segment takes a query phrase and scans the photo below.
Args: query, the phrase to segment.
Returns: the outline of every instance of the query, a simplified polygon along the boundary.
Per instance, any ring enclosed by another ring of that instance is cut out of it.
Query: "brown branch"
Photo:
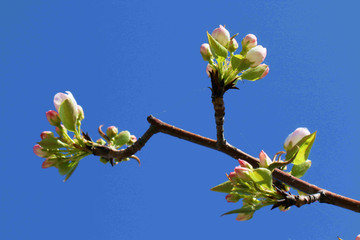
[[[94,155],[110,158],[118,158],[120,159],[129,157],[141,149],[154,133],[160,132],[194,143],[220,151],[236,159],[242,159],[250,163],[255,168],[259,166],[259,160],[256,158],[238,149],[227,143],[221,149],[217,149],[217,141],[184,130],[168,124],[150,115],[147,120],[151,125],[149,128],[141,138],[131,146],[123,150],[117,150],[109,148],[105,146],[94,146],[92,150]],[[278,180],[285,183],[290,186],[308,194],[314,194],[320,192],[326,196],[321,202],[327,203],[351,210],[356,212],[360,212],[360,201],[345,197],[329,191],[320,188],[300,179],[293,177],[293,176],[278,169],[273,170],[273,177]]]
[[[317,201],[321,203],[326,203],[327,197],[325,191],[321,191],[319,192],[314,194],[306,195],[294,195],[284,192],[284,197],[285,198],[278,200],[276,204],[275,203],[271,209],[271,210],[278,207],[283,206],[285,209],[295,205],[295,206],[300,207],[306,204],[310,204],[315,202]]]

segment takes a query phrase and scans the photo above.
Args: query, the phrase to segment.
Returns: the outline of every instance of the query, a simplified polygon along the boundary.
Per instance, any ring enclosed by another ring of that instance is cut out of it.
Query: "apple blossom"
[[[218,29],[217,27],[212,33],[213,38],[217,41],[226,48],[230,41],[230,34],[229,32],[224,26],[220,25]]]
[[[295,131],[290,134],[289,134],[284,143],[284,148],[287,150],[289,150],[294,146],[304,137],[311,134],[309,130],[308,129],[303,127],[300,127],[295,130]]]
[[[205,61],[209,61],[212,57],[213,56],[211,52],[210,47],[208,43],[203,43],[205,44],[202,44],[200,48],[200,52],[202,56]]]
[[[255,67],[259,65],[259,64],[263,62],[266,56],[267,52],[266,48],[265,48],[260,45],[259,45],[252,48],[248,51],[246,55],[246,59],[251,63],[250,67]]]

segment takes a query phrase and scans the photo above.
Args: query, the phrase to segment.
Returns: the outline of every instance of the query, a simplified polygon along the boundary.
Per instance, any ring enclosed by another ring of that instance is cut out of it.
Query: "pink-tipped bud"
[[[79,105],[77,105],[78,115],[78,120],[82,121],[84,118],[84,113],[83,108]]]
[[[243,39],[241,43],[243,48],[248,50],[256,46],[257,46],[257,37],[253,34],[250,34],[246,35]]]
[[[299,128],[298,128],[293,132],[290,134],[289,134],[284,143],[284,147],[287,151],[291,149],[294,146],[303,138],[311,134],[309,130],[307,128],[301,127]]]
[[[56,164],[56,160],[54,159],[46,159],[42,164],[42,168],[48,168],[55,165]]]
[[[208,43],[203,43],[205,44],[202,44],[200,48],[200,52],[202,56],[205,61],[209,61],[212,57],[213,56],[211,52],[210,47]]]
[[[53,111],[55,110],[51,110],[47,112],[46,113],[46,117],[49,122],[52,126],[59,126],[61,122],[60,117],[58,113],[59,112]]]
[[[54,138],[54,133],[50,131],[43,131],[40,135],[41,139],[50,138]]]
[[[110,138],[111,138],[115,137],[118,133],[118,128],[114,126],[109,126],[111,127],[108,127],[106,131],[106,135]]]
[[[258,66],[264,67],[265,69],[261,76],[260,75],[260,79],[265,77],[269,72],[269,66],[268,66],[265,64],[261,64]],[[266,68],[265,67],[266,65]]]
[[[230,172],[228,176],[231,181],[236,181],[237,176],[235,172]]]
[[[267,168],[272,162],[272,161],[266,153],[262,150],[259,155],[260,165],[259,163],[260,167]]]
[[[221,24],[218,29],[217,27],[212,33],[212,37],[218,42],[226,48],[230,41],[230,34],[228,30],[224,27]]]
[[[247,161],[240,159],[238,159],[238,161],[241,167],[246,168],[253,169],[252,165],[250,165]]]
[[[227,195],[226,194],[225,198],[227,201],[228,202],[232,202],[234,203],[239,201],[240,198],[241,197],[235,194],[231,194],[231,193]]]
[[[236,218],[236,220],[241,221],[245,221],[251,219],[253,217],[253,213],[255,212],[250,212],[252,213],[239,213]]]
[[[266,48],[265,48],[260,45],[257,46],[252,48],[247,52],[246,59],[252,64],[249,66],[254,67],[255,67],[259,65],[263,62],[267,54],[267,52]]]
[[[209,63],[208,65],[207,63],[206,72],[208,76],[209,77],[210,77],[210,73],[214,71],[214,70]]]
[[[230,52],[234,52],[238,49],[239,45],[235,38],[232,38],[230,41],[228,49]]]
[[[250,169],[246,168],[240,166],[236,166],[238,167],[235,167],[234,172],[235,170],[236,176],[240,179],[245,180],[249,180],[249,176],[248,175],[249,170]]]
[[[33,151],[35,154],[36,155],[43,158],[46,157],[50,156],[48,155],[50,154],[39,145],[38,144],[33,147]]]
[[[131,135],[130,138],[129,142],[126,144],[129,146],[134,144],[137,140],[136,136],[135,135]]]
[[[360,240],[360,233],[356,238],[355,240]]]

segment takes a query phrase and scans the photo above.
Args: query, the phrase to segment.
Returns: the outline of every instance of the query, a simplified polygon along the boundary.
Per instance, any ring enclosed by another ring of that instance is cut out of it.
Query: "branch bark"
[[[222,148],[218,149],[216,140],[204,137],[168,124],[150,115],[147,119],[151,125],[141,138],[131,146],[125,149],[121,150],[112,149],[105,146],[95,146],[91,149],[94,155],[109,158],[118,158],[120,159],[129,157],[141,149],[152,136],[153,135],[159,132],[172,136],[222,152],[237,160],[239,158],[248,162],[256,169],[259,165],[259,160],[254,157],[227,143]],[[334,205],[357,212],[360,212],[360,201],[355,200],[329,191],[316,186],[291,175],[276,168],[273,172],[273,177],[278,180],[285,183],[290,186],[308,194],[315,194],[321,192],[323,197],[322,197],[321,202]]]

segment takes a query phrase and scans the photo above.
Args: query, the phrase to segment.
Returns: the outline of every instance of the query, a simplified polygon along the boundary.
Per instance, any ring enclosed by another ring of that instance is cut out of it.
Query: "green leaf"
[[[216,59],[220,58],[218,57],[223,58],[218,60],[218,61],[222,61],[227,58],[228,54],[228,50],[212,37],[212,35],[207,32],[208,40],[210,47],[211,50]]]
[[[46,149],[56,149],[66,147],[68,147],[68,145],[64,143],[57,138],[45,138],[41,141],[37,143],[42,147]]]
[[[66,98],[60,106],[59,111],[60,118],[63,123],[64,126],[70,131],[75,132],[77,119],[77,105],[72,104],[70,100]]]
[[[255,210],[256,209],[252,206],[248,205],[244,206],[242,208],[233,210],[225,213],[223,214],[222,215],[222,216],[226,215],[239,213],[250,214],[254,212]]]
[[[296,165],[293,166],[291,171],[290,174],[295,177],[300,178],[302,177],[311,166],[311,162],[310,160],[306,160],[306,161],[300,164]]]
[[[240,72],[250,67],[250,63],[244,56],[240,55],[233,55],[230,60],[232,68],[235,70],[235,69],[239,72]]]
[[[249,171],[249,175],[252,180],[259,185],[270,190],[272,190],[272,176],[271,171],[265,168],[258,168],[251,171]]]
[[[79,163],[79,161],[77,161],[71,164],[73,165],[70,166],[70,170],[67,174],[65,179],[64,180],[65,183],[70,177],[76,169]]]
[[[232,183],[230,182],[232,181],[227,181],[225,182],[220,184],[210,189],[210,190],[218,192],[229,193],[230,193],[233,187]]]
[[[315,140],[316,136],[316,132],[313,133],[303,138],[294,146],[287,152],[285,159],[287,160],[291,159],[296,153],[296,156],[293,162],[291,162],[295,165],[301,164],[307,160],[312,146]]]
[[[261,78],[261,77],[264,73],[268,67],[267,65],[259,65],[259,66],[252,68],[247,69],[241,76],[241,79],[243,79],[251,81],[255,81]]]

